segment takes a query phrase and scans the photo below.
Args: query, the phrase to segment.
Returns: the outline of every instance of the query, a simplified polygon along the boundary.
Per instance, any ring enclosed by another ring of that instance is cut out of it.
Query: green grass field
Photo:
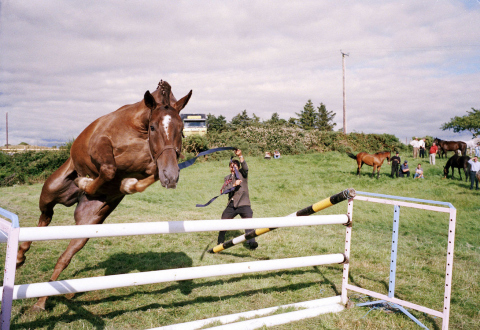
[[[342,265],[329,265],[159,284],[82,293],[70,299],[60,295],[49,298],[46,311],[38,313],[29,311],[36,299],[14,301],[11,329],[143,329],[332,296],[340,295]],[[442,179],[445,160],[437,159],[437,166],[429,165],[427,159],[422,163],[426,179],[390,179],[390,166],[385,163],[378,180],[370,178],[372,167],[364,166],[360,177],[356,176],[356,163],[344,154],[329,152],[285,157],[268,161],[258,157],[246,157],[250,170],[249,185],[254,217],[284,216],[348,188],[369,192],[450,202],[457,208],[457,220],[450,329],[480,329],[479,273],[480,269],[480,237],[477,232],[480,215],[480,191],[469,191],[469,183],[457,179]],[[342,225],[277,229],[258,238],[259,249],[251,251],[242,246],[236,246],[216,255],[206,253],[216,242],[217,232],[91,239],[62,274],[60,280],[176,268],[336,253],[343,252],[345,229]],[[396,297],[438,310],[442,310],[448,223],[448,214],[401,208],[396,286]],[[177,190],[166,190],[157,183],[144,193],[127,196],[106,222],[115,223],[213,219],[219,219],[226,202],[225,195],[206,208],[196,208],[195,204],[204,203],[217,194],[228,171],[227,160],[198,163],[182,171]],[[354,205],[352,247],[349,282],[369,290],[387,294],[389,275],[393,206],[356,201]],[[419,329],[417,325],[401,313],[389,310],[356,307],[336,314],[329,314],[273,328],[278,329]],[[34,242],[24,266],[17,271],[16,284],[48,281],[56,261],[69,241]],[[41,184],[0,188],[0,206],[19,215],[21,227],[36,226],[39,214],[38,205]],[[73,225],[73,208],[57,206],[51,226]],[[441,329],[441,319],[409,310],[430,329]],[[341,214],[347,212],[347,202],[342,202],[318,213],[325,214]],[[349,291],[351,300],[355,302],[367,301],[368,297]],[[227,239],[240,235],[241,231],[227,232]],[[406,156],[412,169],[418,163]],[[6,245],[1,246],[2,268]]]

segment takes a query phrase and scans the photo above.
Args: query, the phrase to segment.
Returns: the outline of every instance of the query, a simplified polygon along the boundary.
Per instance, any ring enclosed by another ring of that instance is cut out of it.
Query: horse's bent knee
[[[102,164],[100,168],[100,176],[101,176],[107,181],[113,180],[114,176],[115,178],[116,170],[116,166],[112,164]]]

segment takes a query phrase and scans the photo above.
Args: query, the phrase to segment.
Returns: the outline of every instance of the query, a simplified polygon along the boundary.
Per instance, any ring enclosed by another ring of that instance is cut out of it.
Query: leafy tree
[[[336,125],[337,124],[332,122],[336,114],[332,111],[327,111],[326,106],[322,103],[321,102],[319,107],[317,107],[318,112],[316,120],[315,127],[321,131],[333,131],[333,129]]]
[[[309,99],[300,113],[295,113],[298,117],[298,124],[301,128],[305,130],[309,130],[315,128],[316,119],[317,115],[314,108],[312,101]]]
[[[456,116],[449,121],[451,122],[445,123],[441,127],[442,130],[452,129],[456,133],[464,131],[468,131],[472,133],[474,137],[480,136],[480,110],[472,108],[472,111],[467,111],[468,115],[462,116],[463,117]]]
[[[288,126],[293,127],[298,126],[297,119],[292,117],[290,117],[288,121]]]
[[[225,117],[221,115],[217,117],[214,116],[216,115],[208,114],[207,117],[208,126],[208,130],[214,131],[221,132],[225,131],[227,128],[227,122]]]
[[[261,120],[261,118],[255,115],[255,113],[252,114],[251,123],[255,126],[260,126],[262,125]]]
[[[231,122],[230,122],[233,127],[236,128],[244,128],[250,125],[253,121],[248,115],[246,110],[243,110],[242,113],[238,114],[232,118]]]
[[[284,126],[288,123],[287,122],[285,119],[281,119],[278,113],[277,112],[273,113],[270,119],[263,123],[269,126],[280,126],[280,125]]]

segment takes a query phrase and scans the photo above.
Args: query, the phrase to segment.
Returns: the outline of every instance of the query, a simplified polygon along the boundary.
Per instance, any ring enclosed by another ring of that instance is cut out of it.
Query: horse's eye
[[[155,131],[155,129],[153,125],[151,127],[150,125],[150,130],[153,131]]]

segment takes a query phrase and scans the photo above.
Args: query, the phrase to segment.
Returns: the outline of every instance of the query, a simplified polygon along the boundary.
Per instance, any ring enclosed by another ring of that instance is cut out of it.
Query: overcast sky
[[[392,133],[403,141],[407,138],[428,135],[457,140],[470,140],[472,135],[441,131],[440,126],[454,116],[463,116],[473,107],[480,110],[480,0],[450,1],[205,1],[61,1],[1,0],[0,12],[0,146],[6,143],[5,118],[8,111],[10,144],[26,143],[40,145],[61,144],[74,138],[93,120],[122,106],[140,101],[146,90],[154,91],[160,79],[170,82],[177,100],[193,89],[193,95],[183,113],[209,113],[229,119],[243,110],[267,120],[276,112],[284,119],[295,117],[310,98],[316,107],[323,103],[336,114],[337,129],[343,127],[342,70],[342,52],[350,54],[346,59],[347,132]]]

